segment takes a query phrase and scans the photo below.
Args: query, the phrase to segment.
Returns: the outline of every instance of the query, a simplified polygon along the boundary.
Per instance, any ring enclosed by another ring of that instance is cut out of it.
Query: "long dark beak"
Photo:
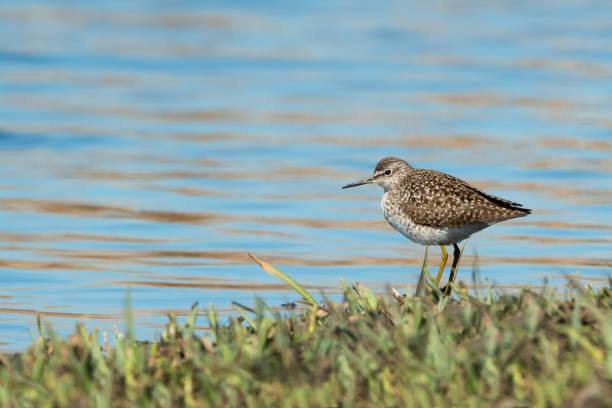
[[[342,187],[342,189],[350,188],[366,184],[370,184],[375,182],[374,179],[373,175],[372,177],[371,177],[361,180],[348,184]]]

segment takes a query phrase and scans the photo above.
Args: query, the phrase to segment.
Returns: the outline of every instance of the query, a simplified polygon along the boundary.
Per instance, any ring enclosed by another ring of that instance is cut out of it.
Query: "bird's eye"
[[[391,173],[391,171],[392,170],[388,169],[383,173],[386,175],[390,175]]]

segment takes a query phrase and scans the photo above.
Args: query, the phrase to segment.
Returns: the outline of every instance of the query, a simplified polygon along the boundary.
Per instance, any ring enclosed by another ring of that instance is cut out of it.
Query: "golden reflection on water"
[[[530,241],[547,244],[565,244],[569,245],[573,244],[596,243],[607,243],[612,244],[612,238],[568,238],[564,237],[542,236],[513,235],[505,235],[499,237],[507,240]]]
[[[0,232],[0,241],[21,242],[39,242],[52,241],[56,242],[69,241],[89,241],[112,242],[135,243],[157,243],[172,242],[170,239],[134,237],[111,235],[89,234],[67,233],[55,233],[57,234],[41,233],[31,234],[7,232]]]
[[[153,287],[176,288],[195,288],[202,289],[225,290],[254,290],[263,291],[288,290],[292,289],[288,285],[282,284],[230,283],[194,283],[158,281],[130,281],[116,282],[117,285],[122,286],[138,286]],[[302,285],[303,288],[310,290],[311,289],[321,290],[333,288],[326,286]]]
[[[129,218],[146,220],[151,221],[196,224],[209,224],[214,222],[229,221],[232,217],[225,214],[203,213],[189,213],[174,211],[152,211],[134,210],[120,207],[86,203],[74,202],[66,202],[47,200],[0,199],[0,208],[10,211],[22,211],[38,213],[47,213],[64,214],[81,217],[122,218]]]
[[[68,202],[48,200],[8,199],[0,199],[0,207],[6,211],[64,214],[81,217],[120,218],[140,219],[150,221],[200,225],[221,224],[236,220],[275,225],[298,226],[320,229],[391,230],[389,226],[382,220],[344,220],[305,218],[267,217],[254,216],[250,217],[230,215],[226,213],[199,212],[158,211],[135,210],[123,207],[77,202]],[[528,219],[516,221],[509,221],[504,224],[516,224],[536,226],[554,229],[589,229],[607,231],[612,230],[612,224],[593,224],[556,221],[537,221]],[[560,196],[573,195],[579,196],[581,191],[570,188],[559,187],[549,192],[557,192]],[[529,183],[524,183],[525,190],[537,190],[544,187]],[[20,235],[5,234],[7,238]],[[609,197],[602,191],[602,198]],[[366,197],[359,197],[361,201]],[[88,239],[94,239],[91,235]]]
[[[44,311],[31,309],[19,308],[8,308],[0,307],[0,313],[15,314],[22,314],[35,316],[39,314],[44,317],[45,316],[59,317],[75,319],[87,319],[110,320],[116,321],[120,320],[124,317],[120,314],[92,313],[82,313],[60,312]]]
[[[448,94],[428,95],[424,96],[424,100],[432,100],[454,105],[463,106],[484,106],[488,107],[497,106],[525,106],[564,111],[572,107],[568,101],[555,99],[516,97],[511,97],[499,94],[489,93],[464,93],[462,94]]]
[[[63,259],[63,261],[31,261],[0,259],[0,266],[8,268],[41,270],[48,269],[83,270],[108,270],[111,266],[128,262],[133,264],[167,266],[244,265],[252,264],[246,252],[221,250],[209,251],[159,250],[77,250],[38,247],[29,251]],[[378,265],[401,266],[419,266],[422,262],[421,247],[411,246],[406,240],[406,247],[390,248],[397,253],[411,252],[405,256],[393,257],[354,255],[349,257],[320,259],[304,256],[277,255],[269,253],[263,254],[268,262],[279,265],[294,266],[371,266]],[[479,255],[477,259],[480,265],[508,264],[547,265],[606,266],[610,265],[609,259],[563,256],[487,256]],[[464,254],[461,261],[469,266],[474,260],[471,255]],[[22,253],[26,248],[13,247],[1,247]],[[103,261],[110,266],[104,267],[89,261]],[[437,254],[431,254],[430,259],[437,263]],[[559,242],[543,240],[546,244]],[[572,242],[563,241],[564,245]],[[376,253],[371,248],[369,252]],[[512,239],[525,239],[517,237]],[[604,244],[610,241],[604,240]]]

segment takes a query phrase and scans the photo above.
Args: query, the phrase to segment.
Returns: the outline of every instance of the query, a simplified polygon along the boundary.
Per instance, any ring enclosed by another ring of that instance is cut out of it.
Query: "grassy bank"
[[[135,342],[129,332],[110,347],[97,344],[97,335],[79,328],[67,339],[55,337],[49,327],[24,353],[0,357],[0,406],[9,406],[270,406],[305,407],[320,406],[519,407],[612,406],[612,291],[577,288],[569,284],[566,296],[526,291],[515,295],[485,295],[482,299],[460,291],[453,300],[441,298],[435,290],[423,298],[388,295],[376,296],[364,287],[344,288],[344,300],[340,304],[325,300],[321,305],[309,305],[294,313],[280,312],[258,301],[253,309],[238,307],[242,317],[220,325],[213,309],[208,310],[209,332],[195,331],[196,305],[186,323],[178,325],[172,315],[161,337],[153,343]]]

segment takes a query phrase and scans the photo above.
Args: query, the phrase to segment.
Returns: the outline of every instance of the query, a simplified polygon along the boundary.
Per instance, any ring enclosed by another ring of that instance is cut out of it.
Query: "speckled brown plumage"
[[[392,193],[397,197],[401,210],[418,225],[441,227],[456,227],[476,223],[492,223],[527,215],[532,211],[522,208],[521,204],[490,195],[453,176],[438,171],[422,169],[412,169],[404,178],[399,188]]]
[[[408,163],[403,160],[393,157],[385,157],[378,162],[375,168],[374,173],[375,174],[384,170],[388,167],[399,165],[409,168],[413,168]]]

